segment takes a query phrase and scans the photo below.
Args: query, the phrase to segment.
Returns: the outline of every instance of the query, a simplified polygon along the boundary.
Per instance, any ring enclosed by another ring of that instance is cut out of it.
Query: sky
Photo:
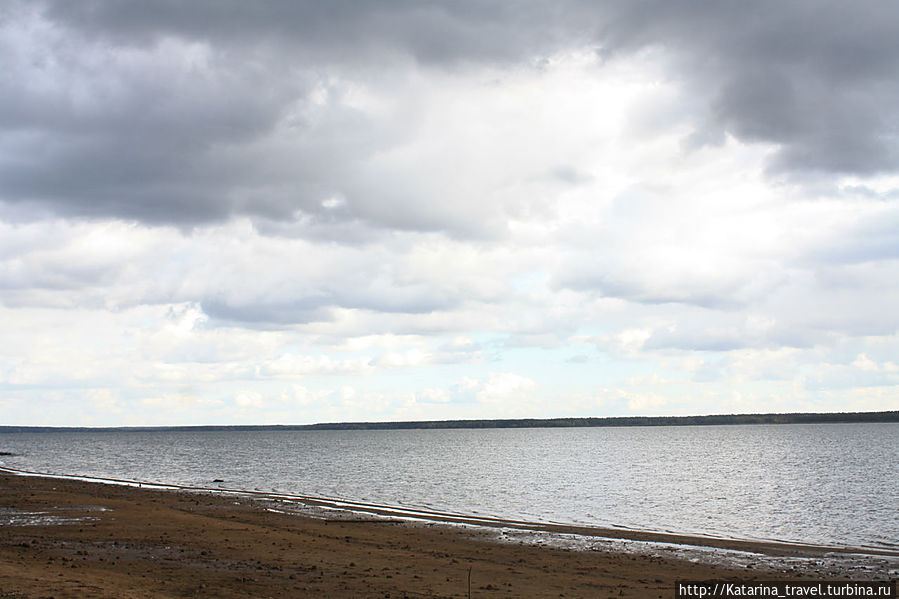
[[[397,0],[245,2],[241,0],[26,2],[0,3],[0,424],[70,426],[312,423],[316,422],[898,410],[899,404],[899,3],[881,1],[743,1]]]

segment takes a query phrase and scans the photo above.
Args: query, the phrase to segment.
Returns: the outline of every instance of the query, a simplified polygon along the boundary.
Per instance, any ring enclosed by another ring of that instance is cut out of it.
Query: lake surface
[[[0,451],[18,454],[0,457],[0,465],[49,473],[121,478],[211,487],[213,479],[223,479],[228,488],[271,490],[408,507],[547,522],[596,525],[736,538],[774,540],[896,550],[899,546],[899,424],[754,425],[670,427],[456,430],[5,433],[0,435]]]

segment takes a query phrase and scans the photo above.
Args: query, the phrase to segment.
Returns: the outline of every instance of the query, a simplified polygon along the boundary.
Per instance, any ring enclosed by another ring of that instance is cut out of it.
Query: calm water
[[[769,539],[895,549],[899,546],[899,424],[824,424],[806,425],[397,431],[189,432],[140,432],[0,434],[0,450],[20,455],[0,458],[5,466],[47,472],[136,479],[158,482],[211,486],[213,478],[225,479],[227,487],[282,491],[405,506],[551,522],[576,523],[754,539]]]

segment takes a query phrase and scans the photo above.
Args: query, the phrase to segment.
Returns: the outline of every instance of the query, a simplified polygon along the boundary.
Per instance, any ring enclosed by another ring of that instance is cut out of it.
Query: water
[[[402,506],[548,522],[595,525],[757,540],[773,540],[893,550],[899,549],[899,488],[896,483],[899,460],[899,424],[822,424],[804,425],[466,430],[328,431],[8,433],[0,435],[0,450],[19,455],[0,457],[7,467],[40,471],[205,486],[221,478],[229,488],[272,490]]]

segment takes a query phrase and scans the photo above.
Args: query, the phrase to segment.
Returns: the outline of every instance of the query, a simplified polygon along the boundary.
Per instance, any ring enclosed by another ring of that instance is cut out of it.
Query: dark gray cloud
[[[741,2],[737,0],[711,3],[688,0],[678,2],[654,1],[616,3],[613,17],[604,25],[601,37],[607,52],[612,55],[657,46],[672,54],[677,75],[687,81],[694,93],[708,101],[707,120],[697,133],[697,139],[722,139],[713,132],[721,129],[742,140],[773,143],[780,146],[770,165],[774,172],[813,171],[866,174],[895,170],[899,165],[899,109],[893,99],[899,96],[899,7],[896,3],[793,0],[786,2]]]
[[[212,299],[202,301],[201,305],[205,314],[218,321],[228,323],[239,323],[243,326],[250,324],[256,329],[277,329],[287,325],[305,324],[311,322],[328,322],[334,319],[332,312],[328,307],[315,306],[313,302],[296,302],[277,304],[264,304],[254,303],[243,305],[237,305],[219,300]]]
[[[188,7],[187,12],[163,4],[89,3],[79,6],[52,5],[42,15],[31,5],[7,9],[8,25],[0,39],[9,67],[0,84],[0,124],[4,133],[0,146],[0,198],[8,203],[38,205],[66,215],[126,218],[153,224],[170,223],[188,227],[242,213],[265,218],[294,230],[320,224],[339,234],[339,223],[364,223],[382,228],[483,233],[485,221],[454,214],[449,203],[429,202],[414,172],[387,173],[368,167],[367,160],[409,139],[408,125],[416,116],[400,105],[394,114],[371,116],[351,105],[355,82],[392,92],[391,72],[404,69],[403,57],[447,61],[455,58],[427,45],[433,43],[499,57],[493,50],[465,42],[465,35],[489,41],[486,20],[461,33],[460,17],[441,7],[330,7],[287,3],[261,6],[248,13],[245,4]]]
[[[414,69],[442,69],[459,73],[486,64],[528,64],[561,49],[597,49],[612,60],[654,47],[666,58],[671,78],[685,84],[697,108],[694,144],[723,139],[724,132],[743,140],[777,144],[771,172],[877,173],[895,171],[899,164],[898,138],[899,6],[885,2],[661,2],[417,2],[159,2],[87,2],[7,3],[0,10],[0,46],[5,68],[0,80],[0,202],[67,215],[122,218],[188,227],[246,213],[297,231],[320,222],[339,235],[340,223],[355,223],[376,228],[449,231],[458,236],[490,236],[504,207],[491,207],[477,198],[436,197],[412,166],[386,173],[372,168],[370,161],[414,137],[415,106],[403,105],[407,71]],[[356,81],[396,95],[394,111],[373,116],[345,101]],[[576,186],[578,164],[555,173]],[[339,211],[327,202],[342,197]]]
[[[404,0],[376,0],[321,2],[310,0],[247,3],[236,0],[217,1],[201,0],[187,4],[164,0],[153,2],[118,2],[52,3],[45,13],[51,19],[125,45],[156,43],[159,39],[170,36],[198,39],[228,46],[264,48],[272,43],[301,50],[298,58],[324,63],[349,62],[356,64],[376,63],[391,55],[409,56],[422,63],[453,64],[468,60],[518,60],[551,45],[576,42],[571,36],[578,32],[578,11],[563,3],[524,2],[492,3],[470,0],[451,2]]]

